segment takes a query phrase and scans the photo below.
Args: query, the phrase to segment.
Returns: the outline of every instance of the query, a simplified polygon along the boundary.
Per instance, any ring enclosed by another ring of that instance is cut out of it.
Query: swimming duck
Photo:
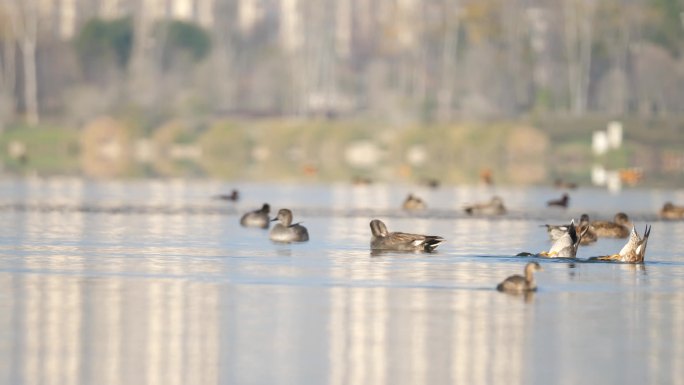
[[[415,210],[424,210],[426,207],[426,205],[422,199],[412,194],[409,194],[405,200],[402,205],[402,209],[411,211]]]
[[[514,275],[507,278],[499,284],[497,286],[497,290],[502,292],[517,293],[522,293],[530,291],[535,291],[537,288],[533,275],[533,271],[544,271],[538,262],[530,262],[526,264],[524,271],[526,276]]]
[[[641,238],[633,225],[629,239],[626,245],[622,248],[618,254],[607,256],[598,257],[597,260],[607,260],[631,263],[643,263],[647,245],[648,238],[650,234],[651,226],[646,225],[644,233]]]
[[[583,233],[586,227],[587,230],[585,234],[581,239],[580,244],[583,245],[587,245],[593,243],[597,241],[597,236],[592,226],[591,226],[588,214],[582,214],[580,220],[579,224],[577,227],[577,232]],[[568,232],[569,225],[552,225],[546,224],[547,230],[549,236],[552,241],[556,241],[562,236]]]
[[[220,194],[215,196],[215,199],[235,201],[239,200],[239,193],[236,189],[232,189],[231,194]]]
[[[547,206],[550,207],[560,207],[567,208],[567,207],[569,203],[569,197],[567,193],[564,193],[560,199],[547,201]]]
[[[661,210],[659,214],[662,218],[669,219],[684,219],[684,206],[677,206],[670,202],[666,202]]]
[[[561,236],[557,241],[556,240],[548,252],[543,252],[539,253],[539,256],[554,258],[576,258],[576,254],[581,242],[582,237],[589,231],[589,227],[586,227],[579,235],[573,219],[571,222],[566,233]]]
[[[240,220],[240,224],[245,227],[259,227],[265,229],[269,228],[270,222],[269,214],[270,212],[270,208],[269,204],[265,203],[260,209],[246,213],[242,216]]]
[[[389,232],[386,226],[381,220],[373,219],[370,223],[372,235],[370,244],[371,250],[415,251],[420,251],[431,252],[440,244],[445,240],[441,236],[435,236],[423,235],[398,232]]]
[[[577,184],[573,182],[562,181],[564,180],[557,178],[554,182],[554,187],[558,189],[575,189],[577,188]]]
[[[471,205],[465,207],[464,209],[467,214],[472,215],[501,215],[507,213],[502,199],[497,196],[493,196],[489,202],[478,203]]]
[[[591,223],[598,237],[627,238],[630,232],[629,229],[631,223],[626,213],[620,212],[615,215],[613,222],[607,221],[595,221]]]
[[[276,217],[270,221],[281,221],[271,229],[269,236],[272,241],[281,242],[304,242],[309,240],[308,232],[306,228],[298,223],[292,224],[293,215],[289,209],[280,209]]]

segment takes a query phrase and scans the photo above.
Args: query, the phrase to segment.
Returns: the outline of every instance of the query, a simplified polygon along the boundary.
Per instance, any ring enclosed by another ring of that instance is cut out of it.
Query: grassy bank
[[[509,184],[543,184],[558,178],[588,183],[592,164],[601,164],[610,169],[641,167],[648,171],[646,182],[653,184],[681,180],[682,170],[678,163],[684,155],[684,119],[654,120],[624,119],[624,145],[597,158],[591,152],[592,131],[604,129],[609,118],[592,117],[582,119],[560,118],[531,118],[509,121],[393,126],[378,122],[366,121],[271,119],[250,120],[218,119],[195,121],[169,120],[152,127],[140,127],[130,120],[96,119],[80,128],[11,126],[0,135],[1,160],[6,173],[19,174],[25,173],[85,175],[97,177],[202,176],[226,179],[257,180],[301,180],[324,181],[348,180],[359,176],[388,181],[419,181],[436,178],[448,183],[476,183],[482,170],[491,170],[497,182]]]

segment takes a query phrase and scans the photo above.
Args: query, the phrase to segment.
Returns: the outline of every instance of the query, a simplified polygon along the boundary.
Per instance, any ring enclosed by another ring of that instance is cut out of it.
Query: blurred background
[[[232,180],[301,180],[317,182],[363,180],[416,182],[435,179],[448,183],[476,183],[485,176],[506,184],[592,183],[617,188],[623,185],[681,186],[684,178],[684,3],[680,0],[297,0],[0,0],[0,166],[4,175],[70,175],[94,177],[204,177]]]

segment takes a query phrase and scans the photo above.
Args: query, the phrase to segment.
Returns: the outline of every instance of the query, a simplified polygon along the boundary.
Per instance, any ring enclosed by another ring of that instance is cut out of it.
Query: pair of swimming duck
[[[299,223],[293,223],[293,215],[290,209],[280,209],[276,217],[272,219],[269,217],[270,209],[270,204],[264,203],[261,209],[246,213],[241,217],[240,224],[246,227],[257,227],[265,229],[269,228],[271,221],[280,221],[269,231],[269,238],[274,241],[287,243],[292,242],[305,242],[309,240],[308,230]]]

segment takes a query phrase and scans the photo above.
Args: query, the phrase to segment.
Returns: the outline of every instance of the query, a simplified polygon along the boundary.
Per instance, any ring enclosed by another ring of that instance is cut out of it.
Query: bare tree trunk
[[[454,2],[449,0],[443,2],[444,34],[442,45],[441,66],[442,80],[438,96],[438,115],[441,120],[446,121],[451,120],[453,98],[454,76],[458,38],[460,23],[459,7],[458,2]]]
[[[22,54],[24,73],[24,92],[26,112],[26,119],[28,123],[34,125],[39,123],[39,113],[38,96],[37,77],[36,54],[36,43],[35,38],[25,37],[22,42]]]
[[[576,115],[581,115],[586,111],[588,98],[588,88],[590,77],[591,54],[593,35],[593,19],[595,6],[583,0],[564,1],[565,39],[568,67],[568,74],[570,101],[570,109]]]
[[[37,124],[39,121],[39,111],[38,86],[36,56],[38,21],[37,8],[34,0],[13,0],[6,3],[10,16],[13,36],[19,44],[22,54],[24,103],[26,111],[26,121],[30,124]]]
[[[2,34],[6,39],[2,41],[3,53],[0,62],[0,115],[6,120],[10,119],[14,115],[16,108],[15,94],[16,90],[16,51],[15,38],[12,33],[11,26],[7,23]],[[0,121],[0,127],[2,127],[3,121]]]

